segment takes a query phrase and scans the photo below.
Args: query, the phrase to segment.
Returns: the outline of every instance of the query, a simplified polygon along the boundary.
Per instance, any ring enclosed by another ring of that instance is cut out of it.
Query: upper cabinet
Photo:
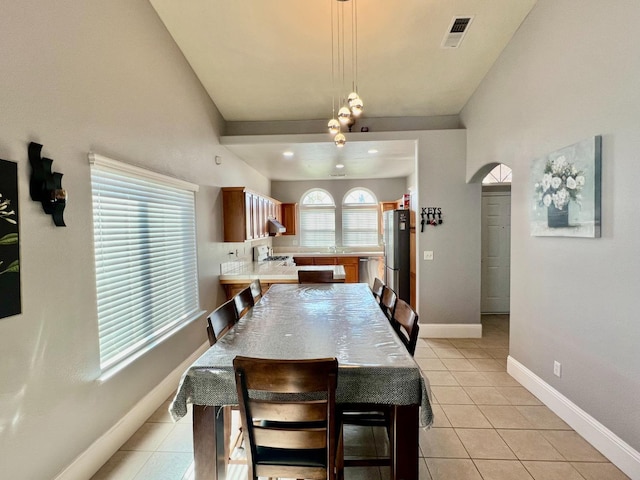
[[[286,229],[286,232],[282,235],[297,235],[297,228],[296,230],[297,223],[297,203],[282,203],[281,205],[282,213],[280,218],[282,223]]]
[[[262,238],[269,236],[269,219],[275,219],[284,224],[287,229],[287,235],[290,227],[283,220],[283,210],[280,202],[269,197],[255,193],[243,187],[222,187],[223,200],[224,242],[240,242]],[[291,227],[295,235],[295,216]]]

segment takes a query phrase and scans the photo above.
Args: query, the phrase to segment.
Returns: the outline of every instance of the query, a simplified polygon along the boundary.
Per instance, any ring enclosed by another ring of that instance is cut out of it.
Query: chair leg
[[[224,406],[224,440],[225,438],[224,447],[225,463],[228,467],[230,456],[230,446],[231,424],[231,407],[227,406]]]

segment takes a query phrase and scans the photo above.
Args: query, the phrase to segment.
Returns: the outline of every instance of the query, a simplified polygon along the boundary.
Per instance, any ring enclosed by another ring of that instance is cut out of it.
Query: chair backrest
[[[210,344],[212,345],[232,327],[236,323],[237,319],[236,309],[233,300],[229,300],[220,306],[207,317],[208,325],[207,332],[213,334],[213,343],[211,335],[209,336]]]
[[[214,333],[213,328],[213,327],[209,318],[207,318],[207,334],[210,345],[211,346],[213,346],[217,341],[217,339]]]
[[[393,322],[393,316],[397,300],[397,295],[392,289],[385,285],[383,288],[380,304],[382,310],[389,320],[389,321]]]
[[[261,284],[259,279],[256,279],[251,282],[250,287],[252,295],[254,300],[254,304],[258,302],[261,298],[262,296],[262,289]]]
[[[246,313],[246,312],[254,306],[254,301],[250,286],[247,286],[233,297],[234,304],[236,309],[237,319],[242,318]]]
[[[298,284],[319,283],[334,283],[333,270],[298,270]]]
[[[337,424],[335,416],[335,397],[338,364],[336,359],[286,360],[263,359],[237,356],[233,361],[240,411],[245,439],[249,446],[246,450],[250,478],[265,477],[319,479],[335,479]]]
[[[419,328],[418,321],[419,319],[417,314],[409,304],[401,299],[397,299],[393,318],[394,320],[394,326],[401,340],[405,345],[407,349],[412,356],[414,355],[418,337]]]
[[[372,292],[379,305],[380,303],[383,291],[385,285],[384,282],[377,277],[375,277],[374,282],[372,288]]]

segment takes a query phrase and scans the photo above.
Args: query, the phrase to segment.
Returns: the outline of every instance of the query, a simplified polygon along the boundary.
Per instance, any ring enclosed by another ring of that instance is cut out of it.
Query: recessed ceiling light
[[[344,168],[344,165],[342,164],[337,164],[335,167],[335,168],[340,169]]]
[[[372,148],[368,150],[369,155],[370,154],[373,154],[378,153],[378,150],[374,148]]]
[[[292,151],[286,151],[282,153],[284,154],[283,155],[288,158],[289,158],[294,156],[294,152]]]

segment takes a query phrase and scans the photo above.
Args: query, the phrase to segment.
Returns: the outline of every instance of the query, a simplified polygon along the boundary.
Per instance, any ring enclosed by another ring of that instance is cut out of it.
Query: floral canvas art
[[[19,258],[19,234],[18,211],[17,168],[17,163],[0,160],[0,319],[21,313],[20,273]]]
[[[566,147],[534,160],[531,171],[532,186],[531,235],[538,236],[600,237],[601,196],[600,192],[601,176],[601,136],[596,136]]]

